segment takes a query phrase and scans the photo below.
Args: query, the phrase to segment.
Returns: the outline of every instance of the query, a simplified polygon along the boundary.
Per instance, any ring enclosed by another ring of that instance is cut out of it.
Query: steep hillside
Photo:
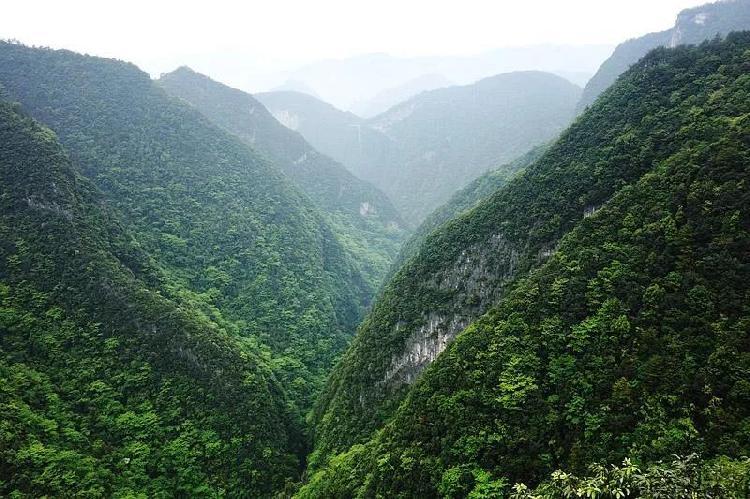
[[[167,280],[117,220],[98,190],[71,165],[53,132],[19,113],[18,108],[0,101],[0,414],[0,497],[121,497],[179,495],[216,497],[234,489],[255,497],[269,496],[298,471],[302,441],[282,391],[256,349],[184,302],[165,299]]]
[[[168,93],[186,101],[219,126],[238,137],[278,165],[307,195],[328,213],[339,237],[347,246],[353,261],[357,261],[368,276],[373,289],[379,285],[385,272],[395,256],[402,238],[403,222],[385,195],[373,186],[357,178],[340,164],[313,149],[301,135],[280,124],[257,100],[247,93],[228,87],[184,67],[159,78],[158,82]]]
[[[398,149],[391,139],[380,132],[367,126],[365,120],[351,113],[342,111],[318,99],[302,93],[285,91],[260,93],[254,95],[273,115],[280,122],[289,128],[298,132],[317,150],[331,157],[342,164],[358,177],[372,183],[382,189],[382,178],[400,162]]]
[[[730,32],[750,29],[750,2],[746,0],[722,0],[682,11],[678,16],[674,27],[665,31],[650,34],[621,43],[586,85],[578,107],[581,112],[588,106],[626,70],[653,49],[661,46],[674,47],[681,44],[696,44],[719,35],[725,35]]]
[[[94,182],[140,244],[177,283],[207,305],[205,314],[222,315],[234,322],[240,334],[269,346],[276,357],[273,365],[301,407],[307,407],[337,353],[347,344],[368,298],[368,287],[349,261],[331,229],[313,206],[284,176],[236,138],[218,128],[191,107],[168,96],[136,67],[122,62],[57,51],[0,43],[0,83],[29,113],[53,129],[87,178]]]
[[[453,87],[425,92],[367,121],[337,110],[308,96],[291,93],[272,93],[256,95],[281,122],[298,131],[317,148],[340,161],[359,176],[372,182],[387,194],[408,222],[418,224],[435,209],[449,200],[451,195],[482,174],[523,154],[533,147],[552,139],[571,121],[581,89],[560,77],[542,72],[520,72],[498,75],[467,86]]]
[[[419,222],[450,198],[455,191],[493,167],[503,164],[521,155],[533,147],[554,138],[571,120],[580,95],[580,88],[555,75],[538,72],[518,72],[494,76],[466,86],[445,88],[423,93],[370,120],[368,125],[393,139],[399,147],[401,159],[377,184],[382,187],[407,219]]]
[[[316,452],[310,461],[314,470],[325,465],[334,454],[342,453],[312,481],[311,491],[332,491],[341,486],[351,493],[429,497],[456,475],[536,482],[558,467],[578,471],[592,462],[620,462],[627,454],[648,461],[686,452],[738,456],[750,451],[748,395],[750,264],[747,251],[750,240],[748,176],[750,123],[749,35],[744,33],[701,46],[654,51],[620,79],[536,162],[483,203],[433,232],[388,284],[333,374],[317,412]]]
[[[454,194],[449,201],[432,212],[419,226],[408,240],[404,243],[398,256],[391,269],[392,273],[396,271],[410,258],[417,252],[424,241],[431,233],[450,220],[468,211],[489,197],[508,183],[512,177],[540,158],[548,146],[544,145],[536,147],[522,156],[479,177]]]

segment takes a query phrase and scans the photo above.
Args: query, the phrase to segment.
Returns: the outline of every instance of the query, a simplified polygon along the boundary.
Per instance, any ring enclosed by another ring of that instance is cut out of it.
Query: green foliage
[[[9,96],[20,102],[31,115],[54,130],[84,174],[103,192],[105,200],[159,267],[163,268],[168,282],[164,287],[169,296],[208,318],[224,322],[237,333],[268,347],[274,356],[289,357],[289,361],[271,364],[293,370],[278,372],[302,413],[308,408],[334,360],[347,343],[371,295],[370,287],[347,255],[331,227],[312,204],[281,173],[236,138],[215,126],[191,107],[167,96],[146,74],[129,64],[61,51],[29,48],[21,45],[0,44],[0,80]]]
[[[552,473],[550,479],[532,490],[522,484],[516,484],[507,496],[511,499],[552,499],[561,498],[620,499],[637,498],[654,499],[735,498],[746,497],[750,492],[750,461],[746,458],[739,460],[731,460],[722,458],[703,463],[694,454],[683,458],[676,457],[669,462],[659,461],[642,469],[628,459],[624,460],[621,466],[612,465],[608,467],[596,464],[590,466],[588,476],[581,478],[559,470]]]
[[[627,456],[646,463],[695,452],[707,457],[750,455],[750,406],[748,399],[750,300],[750,234],[748,165],[750,161],[750,81],[747,75],[750,35],[743,33],[696,47],[654,51],[626,74],[535,163],[488,199],[431,234],[385,289],[334,373],[318,409],[317,443],[311,463],[322,475],[331,456],[364,441],[368,450],[347,487],[366,497],[433,497],[443,490],[464,490],[480,470],[493,481],[540,483],[556,468],[579,473],[595,462],[620,462]],[[414,385],[388,386],[385,375],[429,317],[470,320],[478,315],[471,293],[490,311],[474,322],[425,370]],[[435,286],[459,263],[474,262],[466,252],[491,245],[500,233],[504,242],[484,264],[486,283],[474,288],[450,280],[448,289]]]
[[[367,121],[338,110],[310,96],[293,92],[268,92],[256,96],[274,115],[297,130],[317,149],[339,161],[360,177],[373,183],[387,194],[408,222],[418,224],[434,210],[449,200],[456,191],[489,170],[519,157],[531,148],[554,138],[572,119],[581,89],[560,77],[542,72],[518,72],[490,77],[470,85],[445,88],[424,92]]]
[[[411,257],[418,251],[420,246],[431,233],[450,220],[470,210],[502,187],[506,185],[510,178],[540,158],[548,146],[539,146],[507,164],[484,174],[471,182],[465,187],[454,194],[449,201],[435,210],[422,222],[414,233],[402,247],[397,259],[392,266],[392,272],[396,271]]]
[[[386,134],[396,145],[399,162],[392,165],[381,165],[377,185],[387,193],[406,219],[418,223],[450,199],[455,192],[490,170],[507,163],[524,154],[530,149],[555,138],[572,120],[581,89],[563,78],[549,73],[528,71],[502,74],[482,79],[470,85],[449,87],[424,92],[369,120],[366,125]]]
[[[249,497],[268,496],[298,471],[302,446],[300,430],[282,390],[257,349],[242,343],[221,325],[168,298],[163,275],[104,203],[100,192],[72,166],[52,131],[21,115],[15,106],[0,102],[0,415],[0,495],[4,497],[161,497],[172,496],[221,497],[240,490]]]
[[[251,95],[216,82],[187,68],[183,67],[161,77],[158,82],[167,92],[189,103],[211,120],[269,158],[319,206],[324,209],[340,241],[368,279],[373,293],[379,286],[401,243],[404,224],[386,196],[373,186],[357,178],[344,167],[328,157],[319,153],[310,146],[301,135],[283,126]]]

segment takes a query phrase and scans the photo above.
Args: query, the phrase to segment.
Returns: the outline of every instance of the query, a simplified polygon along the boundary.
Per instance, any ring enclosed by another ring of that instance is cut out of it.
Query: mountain
[[[305,444],[283,391],[258,348],[232,334],[226,324],[208,317],[182,297],[171,297],[175,284],[158,268],[109,207],[102,193],[73,166],[54,133],[20,112],[19,107],[0,100],[0,349],[0,495],[4,497],[121,497],[141,495],[219,496],[230,490],[244,490],[250,496],[267,496],[283,487],[287,478],[296,476]]]
[[[750,29],[750,3],[746,0],[723,0],[682,11],[678,16],[674,27],[666,31],[651,33],[639,38],[629,40],[617,46],[614,52],[601,66],[585,87],[579,106],[579,111],[592,104],[598,96],[612,84],[619,76],[651,50],[661,46],[674,47],[681,44],[696,44],[719,35],[725,35],[730,32]]]
[[[357,178],[339,163],[318,152],[299,134],[280,124],[260,103],[247,93],[228,87],[184,67],[159,78],[158,82],[168,93],[187,102],[223,129],[235,135],[280,167],[289,178],[327,213],[339,239],[347,246],[351,259],[360,262],[362,272],[368,276],[374,293],[397,252],[402,238],[404,224],[386,196],[373,186]]]
[[[273,88],[270,91],[276,92],[289,91],[297,92],[306,94],[316,98],[321,99],[320,98],[316,91],[303,81],[292,79],[287,79],[284,83]]]
[[[417,77],[397,86],[380,91],[370,99],[361,102],[352,107],[352,111],[359,116],[366,118],[370,118],[386,111],[390,108],[417,95],[422,92],[439,88],[447,87],[454,85],[451,81],[439,74],[426,74]]]
[[[453,193],[487,171],[514,159],[535,146],[552,139],[569,124],[580,95],[580,88],[560,77],[548,73],[534,72],[518,72],[493,76],[467,86],[452,87],[425,92],[368,121],[369,126],[391,138],[399,148],[400,162],[389,170],[382,168],[383,175],[375,183],[385,191],[407,219],[418,222],[448,200]]]
[[[750,80],[747,76],[750,33],[737,33],[702,45],[655,50],[628,71],[536,161],[485,201],[434,231],[385,287],[333,374],[316,410],[316,450],[310,458],[311,478],[299,497],[462,497],[503,496],[516,481],[539,485],[557,468],[573,473],[606,469],[628,457],[643,465],[697,452],[705,459],[736,459],[750,452],[749,331],[750,234],[748,165],[750,161]]]
[[[338,160],[358,176],[371,182],[386,193],[408,223],[417,224],[448,199],[453,193],[484,173],[510,161],[538,145],[554,138],[571,121],[581,89],[559,76],[538,72],[520,72],[497,75],[466,86],[458,86],[424,92],[369,120],[364,120],[305,95],[293,93],[265,93],[256,96],[283,124],[299,132],[316,148]]]
[[[391,139],[382,133],[368,126],[365,120],[349,112],[342,111],[327,103],[306,94],[295,92],[267,92],[254,95],[272,114],[277,120],[290,129],[298,132],[317,150],[329,156],[342,164],[358,177],[380,187],[379,181],[385,174],[385,170],[400,162],[397,146]]]
[[[488,172],[471,182],[465,187],[454,194],[450,200],[432,212],[418,227],[402,246],[398,256],[391,268],[392,272],[396,270],[419,250],[420,246],[431,233],[447,222],[470,210],[484,200],[506,185],[510,179],[541,157],[548,145],[543,145],[534,148],[525,154],[508,163]]]
[[[541,44],[525,46],[505,47],[467,56],[434,56],[398,57],[383,53],[364,54],[348,58],[323,60],[289,71],[272,75],[275,81],[293,80],[306,85],[277,88],[272,90],[292,90],[310,93],[305,87],[311,87],[317,91],[316,97],[346,111],[356,112],[359,104],[369,101],[382,92],[399,87],[425,75],[438,74],[459,85],[466,85],[497,74],[521,71],[544,71],[581,81],[581,76],[594,74],[603,61],[611,54],[614,47],[610,45],[559,45]],[[252,83],[248,82],[247,88],[265,88]]]
[[[102,191],[105,199],[142,247],[175,282],[173,294],[194,299],[194,306],[209,318],[220,317],[229,322],[237,335],[262,346],[273,358],[272,367],[300,411],[306,411],[338,353],[346,346],[370,298],[370,289],[322,215],[285,175],[232,135],[218,128],[193,108],[169,96],[145,74],[129,63],[80,55],[67,51],[29,48],[22,45],[4,43],[0,45],[0,84],[28,113],[54,130],[84,175]]]

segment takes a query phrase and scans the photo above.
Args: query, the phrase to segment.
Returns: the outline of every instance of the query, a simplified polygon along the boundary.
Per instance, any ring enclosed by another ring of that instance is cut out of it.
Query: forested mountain
[[[432,212],[418,227],[402,246],[397,258],[390,270],[394,273],[406,261],[417,252],[424,241],[431,233],[450,220],[468,211],[506,185],[511,178],[541,157],[547,146],[543,145],[534,148],[525,154],[508,163],[488,172],[471,182],[465,187],[454,194],[449,201]]]
[[[400,162],[377,182],[408,219],[419,222],[450,198],[455,191],[482,174],[521,155],[533,147],[554,138],[571,121],[581,89],[561,77],[541,72],[517,72],[494,76],[466,86],[452,87],[425,92],[393,108],[369,121],[368,125],[392,138],[399,148]]]
[[[268,496],[297,474],[304,443],[288,401],[258,348],[236,336],[228,323],[206,317],[189,297],[173,296],[176,283],[163,273],[117,218],[100,192],[73,167],[53,132],[20,113],[18,107],[0,101],[0,415],[0,497],[114,497],[219,496],[231,490],[244,490],[249,497]]]
[[[655,50],[626,73],[533,164],[477,207],[435,230],[388,284],[335,371],[317,410],[316,450],[310,461],[314,474],[301,497],[466,497],[495,497],[516,482],[539,484],[557,468],[579,474],[595,463],[620,463],[627,456],[644,463],[697,452],[706,460],[722,454],[735,459],[750,452],[750,404],[747,374],[750,370],[750,234],[748,165],[750,161],[750,33],[740,33],[696,47]],[[716,497],[709,482],[669,490],[706,487],[698,496]],[[640,487],[626,494],[636,497],[648,491]]]
[[[651,33],[635,39],[629,40],[619,45],[614,52],[601,66],[597,72],[586,85],[578,107],[580,111],[591,105],[602,92],[615,82],[616,78],[653,49],[661,46],[674,47],[681,44],[696,44],[719,35],[725,35],[730,32],[750,29],[750,0],[722,0],[682,11],[678,16],[674,28],[660,32]]]
[[[401,12],[390,33],[362,32],[360,41],[341,35],[363,27],[360,11],[318,6],[298,11],[297,25],[267,9],[253,18],[259,31],[226,30],[222,53],[190,40],[199,29],[186,23],[168,28],[170,9],[145,13],[142,29],[158,25],[164,45],[143,36],[128,52],[156,74],[158,64],[223,67],[248,49],[249,34],[269,42],[222,74],[234,83],[259,79],[286,85],[254,96],[182,66],[155,79],[132,63],[0,40],[0,497],[448,499],[730,499],[750,497],[750,0],[720,0],[679,13],[674,28],[621,43],[584,90],[560,75],[591,74],[604,54],[602,46],[528,45],[468,56],[400,57],[369,53],[280,71],[285,65],[334,50],[345,53],[366,42],[439,47],[445,31],[422,25],[409,42],[397,31],[419,25],[418,10]],[[80,45],[100,55],[117,47],[119,32],[101,18],[75,26],[83,9],[59,8],[42,29],[16,5],[4,35],[61,41],[54,26],[81,30]],[[602,20],[580,3],[560,7],[580,36],[643,24],[643,19]],[[534,11],[512,10],[527,38],[539,29]],[[434,6],[435,21],[451,23],[462,6]],[[325,28],[329,37],[311,42],[303,30]],[[223,18],[247,24],[234,7]]]
[[[465,86],[459,86],[425,92],[367,121],[363,121],[350,114],[344,113],[302,94],[281,93],[261,94],[257,96],[281,122],[298,131],[316,147],[336,158],[358,175],[370,181],[387,193],[406,220],[416,224],[449,199],[454,192],[484,173],[521,155],[531,148],[555,137],[571,121],[581,89],[560,77],[542,72],[520,72],[499,75]]]
[[[103,191],[104,197],[142,247],[176,284],[173,294],[193,296],[201,312],[211,317],[222,316],[231,322],[237,334],[269,347],[274,356],[273,366],[300,409],[308,408],[334,358],[346,345],[370,297],[368,286],[317,209],[288,179],[239,140],[214,125],[193,108],[169,96],[146,75],[131,64],[72,53],[0,43],[0,85],[33,116],[54,130],[84,175]]]
[[[278,165],[308,196],[327,212],[339,238],[346,246],[353,261],[360,263],[374,290],[379,284],[396,254],[404,232],[403,223],[387,196],[370,184],[357,178],[340,164],[313,149],[301,135],[282,125],[250,94],[225,86],[187,68],[183,67],[162,77],[157,81],[167,92],[189,103],[220,127],[235,135]]]

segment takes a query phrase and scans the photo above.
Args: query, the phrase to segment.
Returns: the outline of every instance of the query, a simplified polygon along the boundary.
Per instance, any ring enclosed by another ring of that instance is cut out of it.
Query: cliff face
[[[624,42],[617,47],[611,57],[604,62],[598,71],[587,84],[578,105],[578,111],[581,112],[595,101],[598,96],[614,83],[617,77],[653,49],[664,46],[672,48],[684,44],[697,44],[705,40],[709,40],[718,35],[723,36],[733,31],[740,31],[750,29],[750,3],[746,0],[726,0],[684,10],[678,15],[674,27],[668,30],[649,34]]]
[[[384,376],[377,386],[392,392],[415,381],[420,372],[430,364],[464,328],[485,311],[499,297],[504,283],[510,282],[517,272],[519,251],[501,234],[493,234],[485,241],[476,244],[460,252],[456,259],[442,272],[435,274],[426,284],[435,294],[446,296],[446,302],[438,309],[425,311],[422,315],[422,323],[417,329],[409,328],[403,323],[396,323],[396,335],[407,329],[413,331],[404,342],[402,351],[394,354]]]

